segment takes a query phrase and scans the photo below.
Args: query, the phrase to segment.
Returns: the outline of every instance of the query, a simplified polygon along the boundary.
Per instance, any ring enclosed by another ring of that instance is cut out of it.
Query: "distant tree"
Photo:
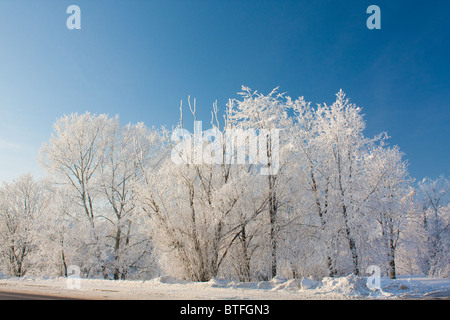
[[[449,227],[450,219],[450,184],[449,179],[442,175],[434,180],[426,178],[419,182],[417,196],[418,210],[420,214],[420,224],[424,234],[424,238],[422,252],[420,255],[420,265],[422,272],[431,276],[437,276],[441,275],[448,276],[450,272],[449,268],[450,262],[450,231]]]
[[[0,189],[0,254],[2,265],[10,275],[20,277],[24,276],[33,264],[29,257],[37,247],[39,240],[39,236],[37,227],[47,205],[45,190],[39,182],[36,182],[30,174],[26,174],[13,181],[12,183],[3,183]]]

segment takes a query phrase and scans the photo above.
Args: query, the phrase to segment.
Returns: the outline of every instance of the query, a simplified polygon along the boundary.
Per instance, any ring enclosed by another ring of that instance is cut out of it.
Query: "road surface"
[[[0,300],[74,300],[73,298],[63,297],[53,296],[38,294],[32,294],[19,292],[1,291],[0,292]]]

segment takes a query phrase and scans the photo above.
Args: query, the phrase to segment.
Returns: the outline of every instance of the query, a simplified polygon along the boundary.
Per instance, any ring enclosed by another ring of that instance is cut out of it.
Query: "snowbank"
[[[324,293],[322,294],[331,293],[338,293],[342,294],[346,296],[361,297],[365,297],[369,296],[372,292],[367,285],[367,278],[363,277],[359,277],[352,274],[350,276],[344,277],[333,278],[329,277],[323,278],[322,282],[318,286],[316,290],[319,293]]]

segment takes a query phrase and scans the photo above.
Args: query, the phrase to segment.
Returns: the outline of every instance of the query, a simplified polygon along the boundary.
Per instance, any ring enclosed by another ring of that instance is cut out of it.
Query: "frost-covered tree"
[[[113,134],[118,128],[118,118],[110,118],[106,115],[92,115],[87,112],[81,115],[75,114],[61,117],[54,125],[54,131],[48,143],[44,143],[40,151],[40,164],[45,169],[53,183],[66,187],[70,192],[72,198],[79,207],[79,211],[72,213],[82,222],[77,225],[85,224],[85,230],[81,231],[82,237],[84,243],[82,251],[85,256],[85,262],[83,267],[85,272],[98,274],[104,272],[105,264],[101,261],[105,259],[102,243],[106,234],[98,229],[96,225],[99,221],[98,217],[101,213],[101,187],[100,170],[103,157],[111,142]]]
[[[294,195],[298,200],[295,205],[297,209],[303,211],[303,219],[310,227],[308,232],[303,232],[303,234],[311,234],[311,239],[304,239],[306,245],[312,241],[315,248],[324,253],[328,275],[333,277],[336,273],[336,265],[332,247],[333,237],[332,224],[330,218],[329,204],[330,198],[330,176],[324,152],[325,145],[322,142],[322,138],[323,132],[321,132],[315,110],[310,103],[305,102],[303,97],[290,103],[290,107],[293,113],[293,124],[289,132],[293,149],[293,153],[298,161],[291,163],[291,175],[296,178],[292,179],[294,186]],[[317,237],[322,240],[319,243]]]
[[[267,242],[270,252],[270,274],[272,278],[277,275],[277,260],[278,252],[277,245],[280,229],[280,225],[278,220],[280,211],[286,199],[283,190],[286,184],[284,172],[286,166],[286,150],[289,146],[286,131],[290,122],[288,118],[288,111],[287,101],[290,101],[283,94],[278,92],[278,87],[267,95],[254,91],[247,87],[243,87],[240,93],[242,100],[236,99],[230,100],[227,112],[233,120],[234,128],[244,130],[254,130],[258,132],[259,145],[258,154],[260,163],[268,166],[260,171],[260,184],[267,186],[262,192],[260,199],[260,204],[264,203],[268,214],[268,227],[269,238]],[[268,132],[275,132],[277,135],[268,134]]]
[[[315,195],[315,206],[323,225],[325,220],[325,213],[328,217],[328,225],[333,224],[338,237],[346,240],[351,259],[351,271],[358,276],[360,272],[360,260],[356,230],[361,219],[363,194],[360,190],[363,183],[364,169],[361,161],[370,141],[363,134],[365,123],[360,113],[361,109],[355,105],[350,103],[342,89],[337,95],[335,103],[328,105],[318,105],[314,117],[315,132],[313,135],[318,151],[316,158],[309,159],[309,183]],[[331,255],[328,255],[327,262],[330,275],[335,273]],[[322,201],[317,194],[317,178],[320,174],[321,184]]]
[[[387,136],[383,134],[370,139],[364,135],[365,122],[361,114],[361,109],[348,101],[341,89],[332,105],[318,105],[315,109],[302,98],[290,103],[293,114],[293,124],[290,130],[293,149],[298,161],[289,165],[296,168],[291,173],[296,189],[294,193],[300,201],[296,205],[297,210],[303,211],[300,216],[304,226],[310,225],[308,233],[312,239],[318,239],[310,250],[322,252],[315,255],[316,264],[326,265],[328,276],[332,276],[350,271],[358,275],[366,264],[380,263],[380,259],[375,258],[375,252],[379,252],[379,247],[386,248],[381,255],[386,256],[382,261],[389,260],[390,274],[395,276],[395,251],[398,239],[399,226],[404,220],[405,214],[401,203],[407,201],[405,193],[409,182],[407,178],[406,164],[402,160],[399,148],[387,148],[386,143]],[[346,250],[350,255],[350,260],[344,259]],[[306,246],[312,241],[305,238],[303,242]],[[380,204],[387,204],[384,212]],[[367,236],[374,241],[367,241]],[[381,225],[375,225],[376,220]]]
[[[25,275],[35,262],[35,258],[39,256],[42,252],[37,251],[39,244],[39,226],[42,225],[40,220],[44,215],[44,211],[48,205],[45,190],[40,182],[36,182],[30,174],[26,174],[10,183],[3,183],[0,189],[0,256],[1,266],[9,275],[20,277]]]
[[[419,225],[422,230],[423,240],[420,246],[419,261],[420,270],[425,274],[432,276],[448,276],[450,271],[449,269],[450,261],[450,231],[449,227],[450,219],[450,180],[443,175],[434,180],[427,178],[420,182],[418,186],[417,198]]]
[[[167,272],[195,281],[206,281],[216,276],[225,259],[247,223],[246,218],[240,220],[236,218],[236,208],[241,206],[247,180],[251,178],[248,172],[241,166],[234,167],[225,161],[227,144],[221,139],[214,142],[215,148],[200,131],[195,133],[200,136],[200,144],[195,145],[191,135],[183,130],[183,118],[181,117],[179,126],[168,134],[167,143],[171,152],[180,162],[174,161],[174,157],[164,158],[157,170],[151,168],[146,175],[147,179],[141,189],[140,200],[144,211],[150,219],[152,235],[161,257],[160,262]],[[221,127],[219,121],[212,121],[213,130],[222,135],[230,124],[226,118],[225,126]],[[200,152],[203,160],[198,162],[195,154]],[[195,103],[190,109],[196,119]],[[219,161],[210,161],[213,157]],[[217,115],[217,109],[213,114]],[[182,136],[176,135],[182,132]]]
[[[60,118],[54,126],[55,131],[48,143],[44,144],[41,150],[41,164],[47,171],[51,182],[67,191],[66,196],[73,200],[78,207],[73,207],[68,215],[73,219],[71,231],[77,230],[79,243],[78,254],[84,257],[73,260],[80,264],[86,274],[123,279],[129,275],[130,271],[145,268],[142,264],[143,258],[150,254],[151,246],[149,239],[142,235],[143,230],[140,226],[139,205],[136,200],[136,185],[145,178],[144,173],[153,156],[152,151],[160,145],[157,134],[140,124],[121,127],[118,116],[111,118],[106,115],[93,115],[86,113],[81,115],[74,114]]]
[[[81,265],[77,260],[77,251],[79,248],[80,239],[83,242],[80,238],[78,219],[75,214],[78,208],[73,202],[71,194],[66,188],[45,183],[49,197],[49,204],[42,222],[43,226],[40,236],[42,244],[42,250],[41,255],[45,257],[45,261],[37,267],[44,270],[46,269],[52,273],[52,271],[58,276],[68,276],[68,270],[69,266],[74,264]]]
[[[379,225],[369,224],[373,230],[367,230],[367,234],[372,234],[375,240],[373,245],[379,248],[384,248],[381,251],[381,257],[371,257],[373,263],[385,265],[388,274],[390,278],[396,278],[397,271],[396,264],[397,249],[401,238],[401,234],[406,226],[408,213],[412,210],[413,191],[407,169],[407,163],[402,159],[403,155],[400,151],[398,147],[386,147],[382,141],[380,145],[375,148],[365,156],[366,169],[366,188],[367,198],[365,201],[369,220],[375,219]],[[372,248],[371,252],[378,252]],[[376,233],[372,233],[375,229]]]
[[[40,163],[55,180],[55,182],[69,186],[74,192],[78,201],[91,225],[95,225],[96,213],[94,209],[94,203],[100,192],[100,182],[98,175],[105,151],[108,147],[114,132],[118,130],[118,117],[112,119],[105,115],[96,116],[87,112],[81,115],[75,114],[62,117],[54,124],[54,131],[48,143],[44,143],[40,151]]]
[[[110,140],[100,163],[100,183],[103,195],[107,203],[104,209],[102,217],[111,224],[111,233],[107,235],[112,239],[111,244],[107,244],[108,249],[112,252],[113,260],[110,266],[114,279],[125,279],[130,267],[135,265],[141,259],[142,251],[149,253],[151,245],[147,239],[141,239],[133,244],[134,229],[139,226],[139,205],[136,194],[137,185],[144,177],[144,171],[148,162],[146,158],[151,157],[152,143],[161,143],[154,139],[154,133],[147,129],[143,124],[129,125],[124,127],[116,126],[111,133]],[[136,246],[142,246],[142,250],[134,250]]]

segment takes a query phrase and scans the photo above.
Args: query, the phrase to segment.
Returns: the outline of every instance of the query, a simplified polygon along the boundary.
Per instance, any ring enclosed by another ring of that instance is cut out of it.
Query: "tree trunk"
[[[269,176],[269,207],[270,229],[270,233],[271,255],[271,278],[275,277],[277,274],[277,254],[276,223],[277,207],[275,190],[274,189],[274,176]]]
[[[341,195],[341,200],[342,204],[341,204],[345,227],[345,231],[346,237],[348,241],[349,247],[352,257],[353,268],[353,272],[355,275],[359,275],[358,254],[357,256],[356,244],[351,233],[351,230],[349,222],[347,207],[345,203],[345,194],[342,182],[341,162],[340,157],[338,151],[336,156],[337,160],[338,176],[338,182]]]
[[[68,276],[67,268],[67,264],[65,258],[64,250],[61,250],[61,259],[63,267],[63,276],[66,277]]]
[[[312,166],[310,166],[310,174],[312,185],[312,189],[314,193],[316,208],[320,219],[321,227],[322,232],[325,233],[326,222],[325,221],[324,216],[327,212],[328,208],[328,203],[327,199],[328,195],[328,178],[327,181],[327,185],[325,191],[324,209],[321,205],[318,193],[318,189]],[[334,263],[330,253],[330,249],[327,243],[327,266],[329,273],[329,277],[332,277],[336,275],[336,272],[334,268]]]
[[[396,275],[395,254],[395,247],[394,236],[394,232],[392,224],[392,221],[390,221],[389,228],[389,245],[388,252],[389,252],[388,256],[389,262],[388,260],[389,270],[389,275],[390,279],[396,279]]]
[[[247,282],[251,280],[250,277],[250,259],[247,246],[248,246],[245,225],[243,225],[240,233],[240,237],[239,238],[241,242],[242,252],[242,259],[239,264],[239,269],[240,273],[239,276],[239,280],[243,282]]]
[[[345,231],[346,237],[348,241],[350,251],[352,256],[353,268],[353,273],[358,276],[359,274],[359,265],[357,252],[356,248],[356,244],[352,236],[351,231],[349,224],[347,211],[347,207],[343,204],[342,205],[342,210],[344,218],[345,226]]]
[[[121,230],[120,225],[117,229],[115,241],[115,245],[114,250],[115,254],[114,259],[115,265],[114,276],[114,280],[119,280],[120,278],[120,268],[118,265],[120,259],[120,255],[119,250],[120,250],[121,234]]]

